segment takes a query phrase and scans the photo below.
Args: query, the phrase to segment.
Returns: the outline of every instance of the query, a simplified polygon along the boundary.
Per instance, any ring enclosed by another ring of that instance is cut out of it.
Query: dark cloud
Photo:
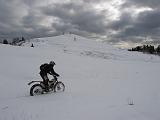
[[[11,12],[13,8],[9,3],[9,1],[1,0],[0,3],[0,26],[2,31],[2,28],[5,32],[6,29],[12,29],[12,25],[16,25],[16,21],[15,14],[14,12]]]
[[[156,29],[160,27],[160,10],[158,9],[151,11],[146,11],[139,14],[137,20],[136,25],[141,27],[147,30],[149,30]]]
[[[63,2],[47,0],[48,1],[30,0],[0,0],[0,38],[12,38],[18,36],[24,36],[32,38],[35,37],[43,37],[55,35],[60,34],[64,32],[70,32],[81,35],[86,36],[91,36],[93,35],[99,37],[108,38],[105,40],[109,40],[114,43],[123,41],[126,42],[132,42],[136,43],[143,42],[146,37],[150,38],[153,43],[159,43],[160,33],[160,0],[125,0],[122,4],[116,0],[111,1],[109,0],[69,0],[71,1],[65,0]],[[105,3],[106,7],[102,4]]]
[[[103,3],[111,0],[81,0],[84,2],[82,3],[87,3],[94,4]],[[74,1],[75,0],[73,0],[73,1]]]
[[[9,0],[0,0],[0,21],[1,33],[0,38],[7,37],[25,36],[32,37],[47,36],[53,34],[53,35],[64,32],[73,32],[77,34],[85,35],[96,34],[104,34],[106,30],[105,26],[105,15],[99,12],[95,9],[93,8],[93,4],[97,2],[97,1],[92,1],[92,5],[90,0],[78,2],[79,1],[73,2],[73,1],[61,3],[56,3],[45,6],[41,5],[43,4],[37,0],[31,1],[33,0],[23,0],[25,1],[18,0],[14,0],[16,1],[12,2]],[[45,20],[48,16],[52,18],[54,20],[50,23],[50,27],[44,25]],[[16,5],[18,5],[24,6],[22,7]],[[98,1],[102,2],[103,0]]]
[[[131,6],[145,7],[150,7],[156,9],[154,8],[159,8],[160,6],[160,0],[126,0],[126,1],[123,6],[123,7],[126,6],[126,7]]]
[[[116,31],[121,30],[122,30],[126,28],[131,25],[132,25],[133,21],[133,19],[130,13],[126,12],[122,13],[119,19],[120,20],[111,21],[111,23],[109,25],[110,28],[114,30],[118,30]]]
[[[23,5],[18,1],[20,0],[0,0],[0,29],[1,27],[0,32],[0,37],[1,39],[6,38],[11,38],[18,35],[18,33],[22,33],[23,32],[22,29],[21,22],[18,20],[20,20],[22,16],[23,10],[22,11],[20,7],[17,6],[22,5],[23,8]]]
[[[106,30],[105,25],[106,27],[105,20],[105,15],[100,13],[95,10],[97,9],[92,8],[92,6],[84,4],[68,3],[64,3],[66,4],[55,4],[49,7],[47,7],[43,8],[43,13],[50,16],[58,18],[59,24],[53,22],[53,27],[57,30],[62,30],[62,27],[64,31],[66,30],[68,31],[74,28],[80,31],[85,31],[89,33],[96,33],[101,34],[105,33]]]
[[[117,33],[111,36],[110,39],[111,42],[119,42],[123,41],[128,42],[140,43],[147,39],[145,38],[148,37],[153,40],[149,41],[153,43],[154,43],[160,40],[160,9],[145,10],[139,13],[135,16],[130,12],[133,10],[129,11],[130,10],[129,7],[127,12],[122,12],[120,18],[119,16],[119,20],[112,21],[109,26],[112,30],[117,32]],[[142,5],[142,2],[141,3]]]

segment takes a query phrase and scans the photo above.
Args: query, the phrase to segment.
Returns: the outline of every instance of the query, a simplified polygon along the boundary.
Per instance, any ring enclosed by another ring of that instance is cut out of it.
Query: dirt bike
[[[60,80],[59,82],[56,76],[54,76],[54,78],[50,80],[49,79],[48,86],[49,84],[49,89],[47,92],[46,89],[45,85],[43,81],[32,81],[27,84],[30,85],[34,83],[37,83],[33,85],[30,89],[30,95],[33,96],[34,96],[50,92],[50,91],[59,92],[63,92],[65,90],[65,86]]]

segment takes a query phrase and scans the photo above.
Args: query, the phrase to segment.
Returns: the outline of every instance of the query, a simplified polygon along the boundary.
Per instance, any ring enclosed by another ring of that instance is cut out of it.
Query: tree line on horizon
[[[143,45],[141,46],[137,46],[133,48],[127,50],[130,51],[136,51],[146,53],[153,54],[160,55],[160,46],[159,44],[157,48],[152,45]]]
[[[19,46],[26,41],[24,37],[19,38],[21,37],[15,37],[17,38],[13,38],[12,41],[13,42],[9,42],[7,41],[9,40],[5,39],[1,42],[4,44],[17,45]]]

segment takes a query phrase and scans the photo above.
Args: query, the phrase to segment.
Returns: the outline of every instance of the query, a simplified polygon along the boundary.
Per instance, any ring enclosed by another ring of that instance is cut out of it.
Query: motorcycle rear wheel
[[[34,84],[30,89],[30,94],[31,96],[35,96],[38,95],[43,94],[43,89],[42,85],[38,84]]]

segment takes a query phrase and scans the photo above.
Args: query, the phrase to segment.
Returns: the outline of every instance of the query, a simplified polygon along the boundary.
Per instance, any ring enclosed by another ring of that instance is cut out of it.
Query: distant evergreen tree
[[[151,46],[150,44],[149,49],[149,53],[152,54],[155,52],[154,46]]]
[[[5,38],[3,41],[3,44],[8,44],[8,42]]]
[[[131,51],[137,51],[146,53],[155,54],[159,52],[160,50],[160,45],[156,48],[158,49],[153,48],[155,47],[151,45],[145,45],[141,46],[138,46],[134,48],[128,50]]]
[[[12,44],[15,45],[21,40],[17,37],[15,38],[13,38]]]
[[[33,42],[31,46],[32,47],[34,47]]]
[[[147,46],[145,45],[143,45],[143,50],[141,51],[146,52],[147,48]]]
[[[158,45],[158,47],[156,49],[157,54],[160,54],[160,45]]]
[[[22,41],[25,41],[25,39],[26,38],[22,37]]]

